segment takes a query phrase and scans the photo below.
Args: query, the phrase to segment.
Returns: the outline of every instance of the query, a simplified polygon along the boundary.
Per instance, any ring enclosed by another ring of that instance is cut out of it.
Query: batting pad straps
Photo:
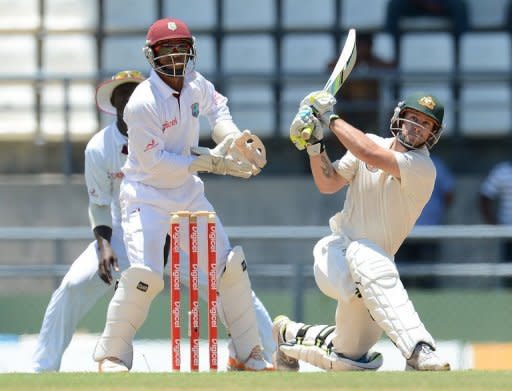
[[[351,242],[347,249],[346,257],[352,277],[357,286],[367,308],[373,318],[400,350],[406,359],[410,358],[418,342],[424,342],[430,345],[435,349],[435,342],[422,323],[400,280],[396,265],[385,253],[381,248],[371,241],[363,239]]]
[[[306,335],[308,329],[309,329],[313,326],[309,325],[304,325],[297,331],[296,338],[296,343],[301,344],[303,341]]]
[[[95,361],[100,362],[108,357],[114,357],[120,359],[130,370],[133,362],[133,338],[146,319],[151,304],[156,295],[163,289],[164,285],[162,277],[145,266],[133,266],[122,273],[118,286],[108,308],[105,328],[96,346],[93,357]]]
[[[242,133],[241,132],[234,122],[229,120],[225,120],[217,123],[214,127],[212,131],[212,138],[217,145],[224,140],[227,135],[234,134]]]

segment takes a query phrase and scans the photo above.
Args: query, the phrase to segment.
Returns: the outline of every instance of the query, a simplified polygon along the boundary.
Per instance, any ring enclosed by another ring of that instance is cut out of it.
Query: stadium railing
[[[19,278],[38,278],[53,277],[58,278],[64,276],[69,269],[69,264],[65,264],[62,249],[64,240],[92,240],[91,228],[78,226],[76,227],[0,227],[0,241],[13,241],[18,240],[27,242],[40,240],[53,241],[55,259],[53,264],[39,264],[35,263],[22,265],[12,264],[0,264],[0,278],[14,279]],[[430,276],[441,277],[512,277],[512,263],[501,263],[495,259],[484,259],[480,262],[460,263],[447,262],[416,264],[397,264],[401,277],[426,277]],[[474,240],[512,238],[512,226],[476,225],[446,225],[444,226],[419,226],[414,228],[408,238],[418,240],[467,239]],[[230,226],[225,229],[231,239],[266,240],[295,240],[318,239],[330,233],[329,228],[325,226]],[[252,263],[251,276],[267,278],[284,278],[293,281],[294,313],[297,319],[302,317],[304,301],[304,279],[312,277],[312,269],[305,267],[304,263],[260,264],[256,260]]]

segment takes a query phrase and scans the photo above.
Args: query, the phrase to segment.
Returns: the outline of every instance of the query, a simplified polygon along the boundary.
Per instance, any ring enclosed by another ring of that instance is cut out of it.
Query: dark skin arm
[[[119,271],[118,260],[116,255],[111,246],[112,228],[104,225],[94,227],[93,231],[97,241],[100,253],[98,268],[98,274],[100,277],[106,284],[111,285],[113,280],[112,275],[112,269],[115,271]]]
[[[480,211],[485,223],[490,224],[496,225],[498,223],[494,212],[494,200],[490,198],[483,195],[480,195],[479,200]]]

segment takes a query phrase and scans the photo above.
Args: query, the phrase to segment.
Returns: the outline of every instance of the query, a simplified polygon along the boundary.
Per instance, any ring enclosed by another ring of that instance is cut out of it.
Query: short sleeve
[[[337,173],[349,182],[351,182],[356,173],[358,168],[358,164],[359,160],[348,150],[343,157],[332,164]]]
[[[400,169],[400,179],[402,188],[408,193],[414,196],[418,199],[424,198],[426,193],[428,196],[427,201],[433,190],[436,175],[435,166],[429,157],[416,151],[409,151],[404,153],[400,152],[394,152]]]

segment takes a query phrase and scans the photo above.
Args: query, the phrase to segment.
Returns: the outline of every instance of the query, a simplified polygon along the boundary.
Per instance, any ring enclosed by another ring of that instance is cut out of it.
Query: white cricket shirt
[[[123,148],[127,143],[127,138],[121,134],[117,127],[115,120],[113,123],[94,135],[88,143],[85,152],[85,179],[90,202],[99,205],[110,205],[113,227],[121,227],[121,216],[119,196],[120,183],[124,175],[121,169],[126,160],[126,147],[123,154]]]
[[[194,181],[199,182],[198,177],[189,173],[188,168],[193,159],[190,154],[190,147],[198,146],[200,125],[199,116],[206,116],[212,128],[219,121],[232,119],[227,104],[227,99],[216,91],[213,85],[199,73],[194,71],[186,75],[183,89],[179,94],[163,82],[153,69],[149,78],[137,86],[124,111],[124,119],[128,126],[129,142],[129,155],[123,170],[126,180],[137,182],[157,188],[170,189],[179,188]]]
[[[365,238],[375,242],[389,254],[394,255],[411,230],[432,193],[436,176],[435,167],[432,162],[427,149],[424,148],[403,153],[395,152],[400,171],[400,180],[389,174],[368,165],[348,152],[339,160],[334,163],[334,167],[337,172],[350,182],[343,209],[330,219],[331,230],[336,233],[343,233],[353,240]],[[371,139],[382,147],[389,148],[395,138],[385,138],[368,134]]]

